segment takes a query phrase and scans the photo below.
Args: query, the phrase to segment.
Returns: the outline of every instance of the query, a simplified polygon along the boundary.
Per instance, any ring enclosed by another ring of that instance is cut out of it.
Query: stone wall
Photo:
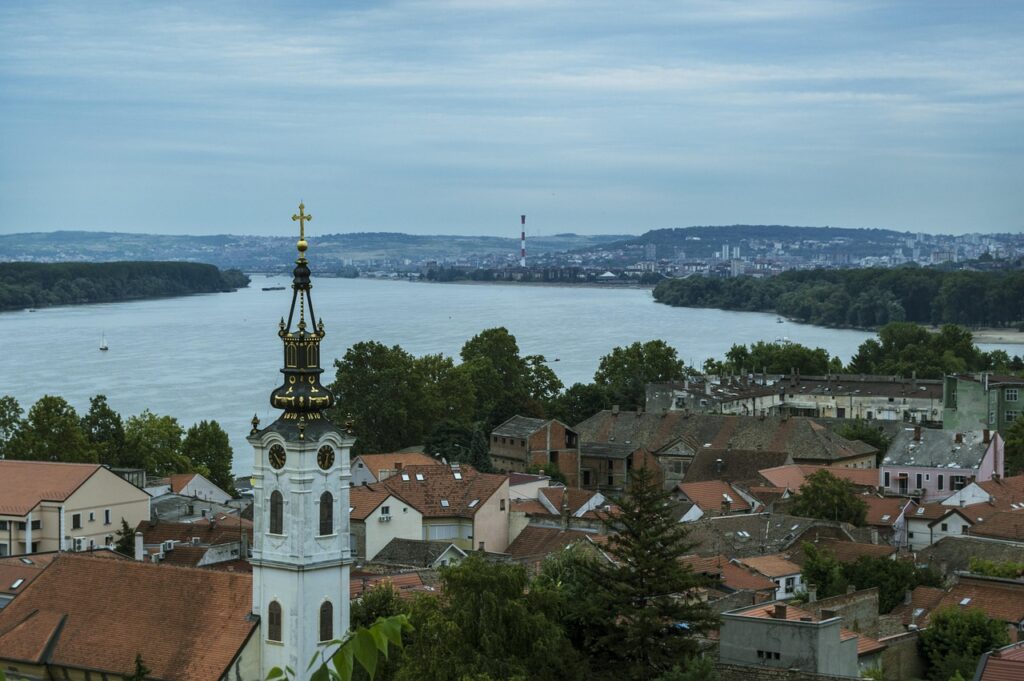
[[[871,636],[877,628],[879,613],[879,588],[871,588],[818,600],[812,603],[807,603],[800,607],[822,618],[822,610],[832,610],[838,615],[843,617],[843,626],[856,632],[862,632]]]
[[[925,662],[920,655],[918,645],[918,631],[912,631],[885,638],[879,640],[887,646],[882,652],[882,658],[883,680],[888,681],[900,681],[905,679],[924,678],[925,668]]]

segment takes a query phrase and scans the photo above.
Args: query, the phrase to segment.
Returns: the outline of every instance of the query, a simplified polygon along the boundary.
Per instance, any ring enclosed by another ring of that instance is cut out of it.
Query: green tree
[[[135,545],[135,532],[127,522],[125,518],[122,517],[121,527],[117,530],[116,535],[115,550],[122,554],[130,557],[134,557]]]
[[[692,548],[687,528],[673,517],[667,492],[663,490],[652,472],[645,468],[636,468],[632,473],[627,493],[616,501],[621,511],[605,521],[609,530],[617,529],[603,549],[614,561],[595,564],[590,597],[596,619],[595,630],[587,644],[594,670],[607,679],[652,679],[698,651],[697,637],[715,627],[718,620],[705,603],[687,601],[686,595],[703,582],[678,560]]]
[[[483,431],[482,424],[467,424],[444,419],[436,425],[424,442],[424,451],[433,456],[452,462],[466,463],[483,472],[492,471],[487,435]]]
[[[971,556],[969,564],[969,568],[970,572],[983,575],[1008,579],[1018,579],[1024,576],[1024,562],[1008,561],[1001,562],[983,559],[976,556]]]
[[[232,467],[233,452],[228,436],[216,421],[203,421],[189,427],[181,446],[181,453],[189,459],[195,469],[203,468],[210,481],[228,493],[235,494]]]
[[[560,483],[564,485],[568,484],[566,477],[560,470],[557,463],[552,462],[548,462],[543,464],[535,463],[528,466],[524,472],[535,475],[544,475],[549,477],[552,482]]]
[[[129,675],[125,677],[125,681],[146,681],[147,677],[151,672],[149,668],[145,666],[141,654],[137,653],[135,661],[134,671]]]
[[[686,374],[686,367],[682,360],[678,359],[676,350],[660,339],[643,343],[638,341],[626,347],[616,347],[607,355],[601,358],[594,379],[596,384],[607,389],[613,404],[619,404],[625,408],[643,406],[645,399],[645,388],[648,383],[681,380]]]
[[[549,405],[549,415],[572,427],[602,411],[611,407],[613,403],[609,390],[605,386],[594,383],[575,383],[557,396]]]
[[[101,394],[90,398],[90,409],[81,421],[81,426],[91,444],[97,453],[99,463],[112,466],[120,466],[124,457],[126,441],[124,427],[121,416],[108,405],[106,396]]]
[[[1024,418],[1018,418],[1007,428],[1004,446],[1005,454],[1005,472],[1007,476],[1017,475],[1024,472]]]
[[[929,626],[920,632],[919,645],[927,664],[927,676],[933,681],[945,681],[958,672],[966,678],[971,678],[981,655],[990,650],[1007,645],[1009,640],[1005,624],[987,617],[983,611],[972,608],[966,610],[950,607],[931,614]]]
[[[794,498],[792,509],[794,515],[806,517],[847,522],[859,526],[865,523],[868,508],[866,502],[857,494],[851,481],[835,477],[829,471],[822,469],[808,476]]]
[[[890,441],[882,429],[873,426],[864,420],[858,418],[853,421],[841,425],[835,429],[836,434],[849,440],[859,440],[877,449],[876,464],[879,466],[888,448]]]
[[[10,442],[8,452],[11,458],[42,461],[79,462],[88,463],[97,462],[96,453],[81,427],[79,418],[73,407],[60,397],[46,395],[39,399],[31,408]]]
[[[407,616],[410,610],[409,603],[401,598],[399,593],[390,582],[383,582],[378,585],[363,592],[360,598],[351,603],[351,624],[353,628],[370,627],[378,620],[400,615]],[[378,681],[391,681],[395,676],[403,661],[403,655],[400,649],[386,656],[384,660],[379,662],[374,678]],[[356,669],[352,678],[359,681],[370,678],[365,669]],[[407,637],[402,637],[405,643]]]
[[[129,417],[125,424],[126,454],[123,465],[135,468],[144,468],[150,476],[161,477],[190,470],[192,462],[181,452],[183,429],[175,418],[168,416],[159,416],[145,409],[140,415]]]
[[[8,444],[14,437],[21,425],[21,418],[23,411],[19,403],[13,396],[5,395],[0,396],[0,459],[4,458],[8,456],[7,449]],[[12,454],[9,458],[14,458]]]
[[[413,629],[410,642],[405,651],[405,661],[397,675],[397,679],[411,681],[456,681],[488,675],[496,679],[524,679],[555,680],[584,678],[583,664],[556,622],[549,618],[547,605],[531,590],[527,590],[528,578],[522,565],[489,562],[474,552],[459,565],[440,569],[441,593],[438,598],[420,598],[414,603],[411,618]]]
[[[891,560],[887,558],[863,556],[855,561],[844,565],[843,572],[846,582],[853,585],[858,589],[879,588],[879,612],[886,615],[903,601],[906,591],[914,589],[919,586],[941,587],[941,578],[930,570],[917,568],[911,560]]]
[[[482,331],[464,344],[460,352],[463,366],[473,386],[476,403],[473,421],[484,423],[487,431],[516,414],[540,417],[544,416],[546,403],[556,396],[563,386],[541,356],[521,357],[515,337],[502,326]]]
[[[841,370],[843,364],[822,348],[810,348],[793,342],[771,342],[759,341],[748,347],[744,345],[733,345],[727,353],[724,362],[716,366],[716,373],[726,373],[739,374],[764,371],[776,374],[787,374],[794,370],[804,375],[823,375],[831,371]]]
[[[805,558],[802,572],[804,584],[816,585],[818,597],[825,598],[845,593],[847,586],[847,581],[841,565],[830,551],[819,549],[814,543],[804,542],[803,547]]]
[[[712,658],[708,657],[693,657],[683,666],[677,665],[667,672],[656,678],[655,681],[718,681],[719,677]]]
[[[392,647],[403,648],[402,634],[410,628],[406,615],[396,615],[391,617],[381,618],[368,627],[357,626],[349,631],[343,638],[326,642],[307,666],[306,672],[310,681],[352,681],[356,665],[371,679],[375,677],[381,653],[387,659]],[[290,680],[295,676],[295,669],[273,667],[268,674],[265,681]]]

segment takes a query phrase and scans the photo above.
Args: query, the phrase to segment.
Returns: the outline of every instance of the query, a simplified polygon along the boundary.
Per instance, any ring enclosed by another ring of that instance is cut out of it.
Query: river
[[[83,414],[92,395],[104,393],[112,407],[126,417],[146,409],[176,417],[185,428],[202,419],[216,419],[228,433],[235,453],[235,471],[242,475],[250,470],[250,450],[245,438],[254,412],[265,424],[277,417],[267,398],[280,379],[281,345],[276,333],[278,320],[288,311],[291,291],[261,291],[262,286],[289,285],[289,278],[255,276],[250,288],[235,292],[110,304],[58,307],[0,314],[0,394],[14,395],[26,410],[43,394],[61,395]],[[413,354],[441,353],[456,357],[463,343],[483,329],[503,325],[516,336],[522,354],[544,354],[564,384],[591,381],[600,358],[615,347],[653,339],[667,340],[687,363],[699,366],[708,357],[722,357],[732,344],[784,337],[807,346],[822,347],[846,362],[871,333],[778,322],[774,314],[671,307],[654,303],[649,290],[519,285],[434,284],[364,279],[314,279],[313,301],[328,330],[322,351],[326,367],[324,383],[334,381],[328,358],[339,357],[355,342],[372,339],[389,345],[398,344]],[[110,347],[106,353],[98,349],[103,336]],[[1002,346],[1012,353],[1020,347]]]

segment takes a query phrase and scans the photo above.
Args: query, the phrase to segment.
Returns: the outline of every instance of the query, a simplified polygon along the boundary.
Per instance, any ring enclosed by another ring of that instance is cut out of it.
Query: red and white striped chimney
[[[521,214],[521,244],[520,263],[520,267],[526,268],[526,250],[525,243],[526,245],[525,230],[525,222],[526,216]]]

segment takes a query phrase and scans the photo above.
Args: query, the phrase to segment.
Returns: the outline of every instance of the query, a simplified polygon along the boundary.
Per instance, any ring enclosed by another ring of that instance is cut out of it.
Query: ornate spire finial
[[[300,237],[297,246],[301,258],[307,249],[308,245],[304,237],[304,222],[308,220],[310,221],[313,219],[312,215],[308,215],[304,214],[304,204],[300,200],[299,209],[299,213],[292,216],[292,220],[300,222]]]

